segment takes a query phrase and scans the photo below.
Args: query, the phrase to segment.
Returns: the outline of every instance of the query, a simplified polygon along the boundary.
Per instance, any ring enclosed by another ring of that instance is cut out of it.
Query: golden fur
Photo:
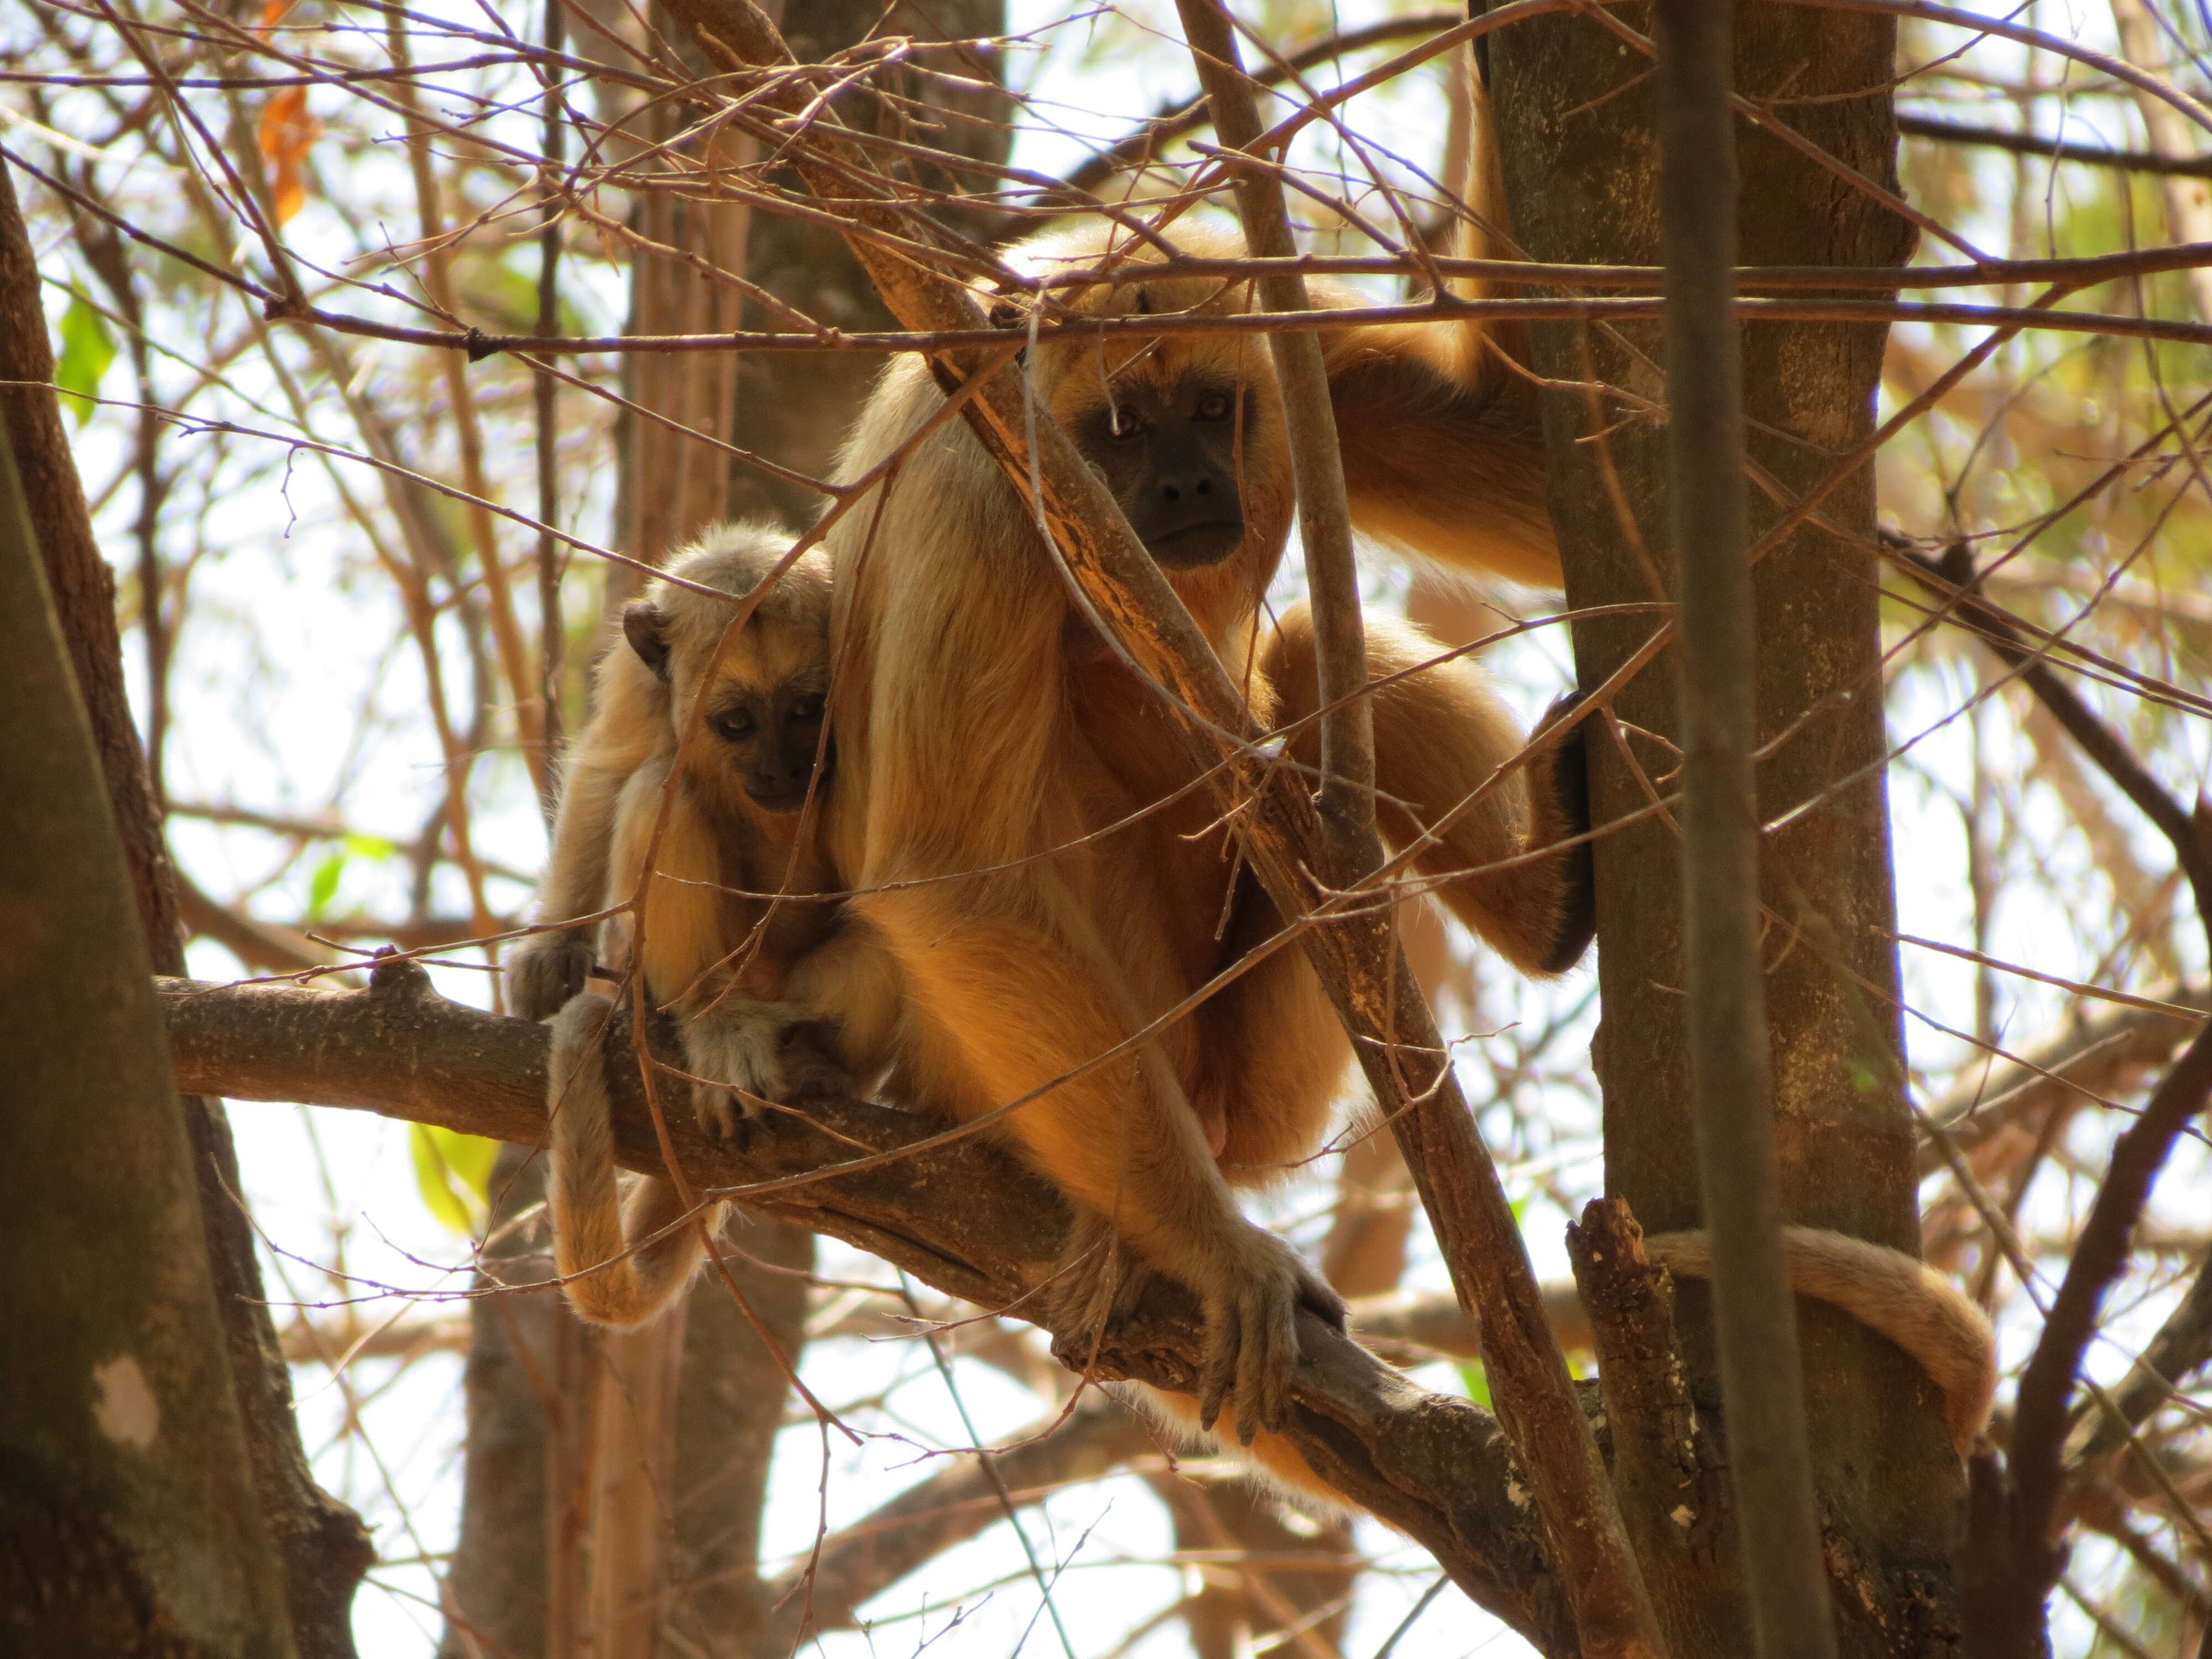
[[[1114,1303],[1113,1265],[1169,1272],[1199,1292],[1211,1329],[1205,1415],[1224,1404],[1248,1432],[1280,1420],[1297,1304],[1336,1316],[1334,1294],[1284,1243],[1243,1218],[1231,1188],[1267,1182],[1315,1149],[1344,1079],[1349,1045],[1300,951],[1281,948],[1182,1018],[1129,1040],[1281,925],[1235,859],[1214,799],[1202,789],[1166,803],[1192,776],[1159,698],[1087,630],[1014,491],[969,430],[954,422],[917,447],[885,495],[833,528],[838,675],[834,697],[842,769],[830,817],[838,863],[907,987],[896,1055],[905,1085],[926,1105],[967,1119],[1050,1087],[1007,1121],[1013,1139],[1075,1206],[1078,1242],[1054,1289],[1064,1313],[1096,1318]],[[1326,337],[1356,520],[1464,568],[1556,581],[1533,405],[1519,380],[1466,329],[1352,327]],[[1072,434],[1133,387],[1170,399],[1191,375],[1237,381],[1245,393],[1237,447],[1244,538],[1216,564],[1169,574],[1263,724],[1311,714],[1316,698],[1304,615],[1261,628],[1258,605],[1282,555],[1294,499],[1268,349],[1247,336],[1042,344],[1029,368],[1041,398]],[[1454,804],[1520,747],[1520,733],[1472,667],[1455,662],[1377,692],[1378,771],[1382,791],[1432,811]],[[1558,933],[1563,860],[1538,860],[1448,885],[1441,896],[1510,959],[1534,970]],[[1518,772],[1423,861],[1435,873],[1490,865],[1525,853],[1552,832]],[[889,368],[848,444],[839,477],[855,478],[903,445],[942,399],[923,362],[909,358]],[[1169,277],[1058,294],[1084,315],[1243,311],[1249,294],[1212,278]],[[1036,271],[1094,265],[1109,253],[1097,232],[1076,232],[1017,249],[1013,259]],[[1378,676],[1428,660],[1441,648],[1413,629],[1376,620],[1372,650]],[[1184,235],[1194,252],[1241,253],[1241,245]],[[1087,839],[1148,807],[1136,824]]]
[[[509,965],[511,1001],[525,1018],[555,1018],[549,1086],[552,1164],[550,1188],[557,1260],[572,1305],[594,1322],[634,1326],[653,1318],[683,1289],[702,1257],[705,1231],[685,1224],[668,1182],[640,1179],[619,1217],[599,1036],[613,1005],[582,988],[596,957],[677,1019],[701,1121],[726,1134],[750,1109],[744,1096],[769,1098],[847,1084],[848,1060],[865,1066],[865,1012],[856,1000],[854,1048],[789,983],[793,964],[836,939],[837,906],[810,898],[837,890],[823,838],[820,777],[804,811],[764,811],[750,797],[726,745],[690,717],[696,702],[799,685],[826,695],[829,668],[830,565],[819,552],[804,556],[780,577],[708,674],[733,606],[670,581],[655,581],[643,602],[646,632],[615,644],[597,667],[595,715],[569,755],[552,860],[540,894],[540,921],[552,923],[629,903],[645,884],[641,951],[629,915],[532,936]],[[789,536],[756,526],[724,526],[672,563],[671,575],[737,597],[751,592],[790,549]],[[834,1066],[793,1031],[817,1026],[841,1050]],[[651,843],[671,771],[678,777],[657,851]],[[769,893],[810,901],[770,902]]]

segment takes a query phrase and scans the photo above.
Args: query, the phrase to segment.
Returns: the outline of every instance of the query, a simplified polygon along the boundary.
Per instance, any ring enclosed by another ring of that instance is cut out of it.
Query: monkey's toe
[[[741,1123],[753,1116],[757,1109],[723,1086],[698,1084],[693,1087],[693,1103],[696,1119],[702,1130],[719,1139],[730,1140],[738,1135]]]

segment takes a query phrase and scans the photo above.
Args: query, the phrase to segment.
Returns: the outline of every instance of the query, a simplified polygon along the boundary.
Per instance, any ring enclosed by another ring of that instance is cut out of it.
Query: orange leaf
[[[283,225],[303,207],[307,194],[303,162],[307,152],[321,132],[321,124],[307,112],[305,85],[280,89],[265,107],[258,125],[258,146],[273,167],[273,204],[276,224]]]

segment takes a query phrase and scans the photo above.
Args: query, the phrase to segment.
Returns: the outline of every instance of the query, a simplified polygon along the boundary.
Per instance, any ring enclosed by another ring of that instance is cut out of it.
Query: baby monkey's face
[[[725,756],[751,802],[764,812],[795,813],[804,807],[815,772],[826,708],[826,677],[804,672],[763,687],[737,678],[723,678],[712,692],[703,720],[710,739]],[[829,755],[823,755],[823,782],[827,782]]]

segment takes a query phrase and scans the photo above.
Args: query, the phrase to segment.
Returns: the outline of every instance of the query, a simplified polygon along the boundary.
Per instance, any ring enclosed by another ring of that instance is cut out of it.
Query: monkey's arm
[[[1529,586],[1557,588],[1562,579],[1547,498],[1547,462],[1534,388],[1494,346],[1465,326],[1446,324],[1360,325],[1322,335],[1351,515],[1358,527],[1462,570],[1495,574]],[[1324,303],[1341,302],[1343,295],[1324,291],[1316,295]]]
[[[811,1018],[834,1027],[836,1054],[853,1085],[865,1090],[893,1062],[903,988],[896,958],[879,935],[859,915],[848,910],[827,939],[793,963],[784,978],[784,997]]]
[[[1524,746],[1518,726],[1465,657],[1438,663],[1449,648],[1400,618],[1371,612],[1365,619],[1370,678],[1404,675],[1373,693],[1378,822],[1388,843],[1401,850],[1441,824],[1437,840],[1413,860],[1419,875],[1443,878],[1433,895],[1516,967],[1535,975],[1561,972],[1579,958],[1595,929],[1587,849],[1520,862],[1525,855],[1588,829],[1579,749],[1558,745],[1497,781],[1472,809],[1448,817]],[[1302,605],[1285,611],[1266,662],[1281,699],[1277,718],[1285,723],[1312,714],[1319,704],[1310,614]],[[1292,753],[1310,764],[1318,762],[1318,732],[1309,724],[1292,742]]]
[[[1103,1320],[1114,1307],[1115,1240],[1195,1291],[1208,1317],[1209,1366],[1200,1410],[1208,1422],[1225,1405],[1243,1432],[1282,1421],[1299,1305],[1340,1321],[1342,1303],[1286,1243],[1243,1217],[1172,1072],[1154,1042],[1122,1048],[1137,1028],[1114,994],[1115,969],[1083,945],[1088,922],[1042,882],[1028,878],[964,892],[937,884],[858,899],[900,963],[915,1013],[933,1037],[913,1067],[933,1098],[969,1119],[1020,1100],[1005,1125],[1034,1164],[1077,1204],[1079,1243],[1055,1290],[1083,1320]]]
[[[675,1015],[690,1070],[700,1080],[689,1086],[693,1109],[702,1125],[725,1136],[735,1133],[737,1121],[758,1109],[746,1097],[781,1101],[787,1091],[781,1058],[781,1039],[796,1013],[774,997],[775,975],[754,971],[762,941],[750,935],[765,907],[726,892],[718,838],[701,805],[686,788],[678,787],[662,823],[661,801],[672,756],[662,754],[628,777],[614,811],[609,858],[611,896],[625,900],[643,889],[642,929],[634,964],[654,1006]]]
[[[537,914],[540,924],[556,924],[598,912],[607,906],[613,846],[625,788],[657,750],[665,749],[668,719],[664,697],[628,652],[611,652],[596,675],[599,710],[564,760],[560,804],[549,864],[540,883]],[[594,959],[599,929],[596,924],[534,934],[520,942],[509,955],[507,978],[511,1006],[523,1018],[547,1019],[583,988]]]

